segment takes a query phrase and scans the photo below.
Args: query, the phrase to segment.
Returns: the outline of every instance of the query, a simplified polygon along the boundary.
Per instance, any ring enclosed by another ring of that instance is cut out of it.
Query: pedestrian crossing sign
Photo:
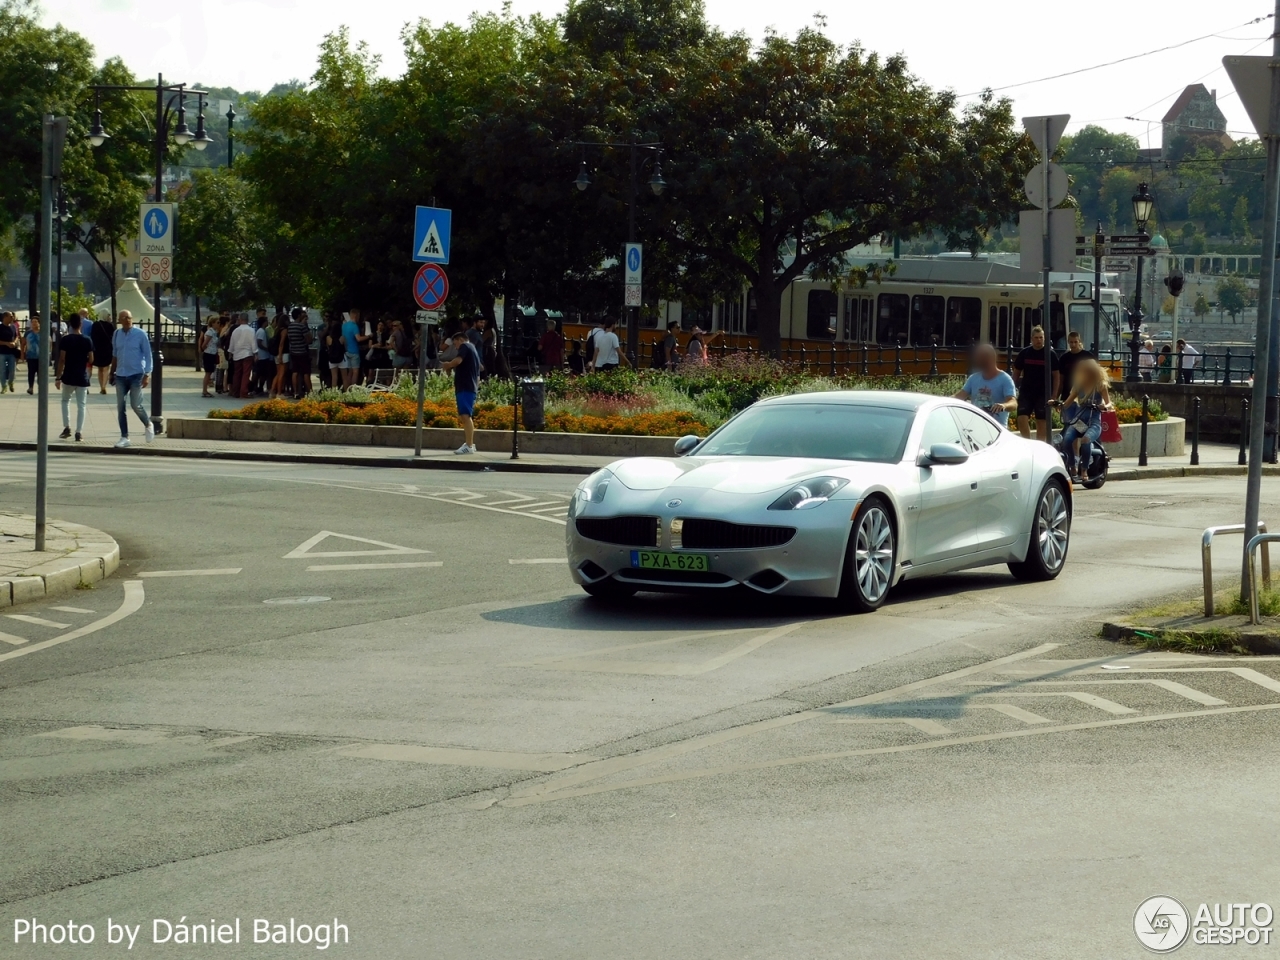
[[[417,206],[415,210],[415,218],[413,242],[413,261],[423,263],[448,264],[451,234],[451,210],[431,207]]]

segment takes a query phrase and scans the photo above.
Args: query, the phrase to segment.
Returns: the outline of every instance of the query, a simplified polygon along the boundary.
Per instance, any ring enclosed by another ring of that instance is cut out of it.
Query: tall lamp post
[[[1143,319],[1142,308],[1143,256],[1137,256],[1136,280],[1133,307],[1130,311],[1128,321],[1131,332],[1130,349],[1131,353],[1129,369],[1126,378],[1127,382],[1138,382],[1140,378],[1139,371],[1140,331]],[[1149,193],[1147,183],[1141,182],[1132,200],[1134,218],[1140,237],[1145,238],[1147,225],[1150,219],[1154,204],[1154,200]]]
[[[638,177],[644,163],[652,157],[652,173],[647,183],[654,196],[661,196],[667,185],[662,175],[661,160],[664,147],[660,142],[645,143],[623,142],[573,142],[573,145],[584,150],[589,147],[608,149],[612,148],[627,149],[629,154],[628,224],[627,243],[636,243],[636,206],[638,195]],[[627,354],[633,366],[637,363],[639,344],[640,306],[627,306]],[[579,174],[573,183],[580,192],[586,191],[592,183],[585,157],[581,160]]]
[[[55,215],[57,235],[55,282],[57,284],[55,293],[56,309],[60,322],[63,321],[63,307],[62,303],[63,279],[62,257],[63,253],[65,223],[70,217],[61,178],[58,181],[56,210]],[[60,341],[60,333],[61,325],[57,328],[51,328],[51,333],[55,335],[55,355]]]
[[[232,168],[234,159],[233,148],[234,139],[233,133],[236,116],[233,104],[230,104],[226,113],[227,125],[227,167]]]
[[[212,140],[206,132],[204,110],[206,91],[187,89],[185,84],[166,85],[161,74],[154,86],[122,85],[94,85],[95,114],[88,138],[93,147],[100,147],[110,138],[102,123],[101,96],[104,91],[127,91],[154,92],[156,96],[156,110],[154,128],[155,166],[155,203],[163,202],[163,166],[170,135],[177,146],[182,147],[190,144],[198,150],[204,150]],[[151,414],[158,433],[163,432],[162,400],[162,380],[163,358],[161,347],[161,283],[155,283],[153,292],[154,310],[152,332],[154,358],[152,378]],[[197,97],[198,120],[194,134],[188,129],[185,114],[187,96]]]

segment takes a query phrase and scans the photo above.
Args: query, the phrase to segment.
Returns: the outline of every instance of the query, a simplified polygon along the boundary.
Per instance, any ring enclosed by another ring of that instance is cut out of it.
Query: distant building
[[[1198,83],[1186,87],[1162,119],[1162,156],[1166,156],[1174,140],[1179,137],[1190,136],[1198,138],[1209,138],[1230,147],[1234,141],[1226,134],[1227,119],[1216,103],[1216,90],[1211,90]]]

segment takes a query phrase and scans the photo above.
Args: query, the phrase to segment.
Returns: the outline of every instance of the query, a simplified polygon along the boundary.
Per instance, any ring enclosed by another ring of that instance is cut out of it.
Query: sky
[[[1234,138],[1256,135],[1221,65],[1223,55],[1267,55],[1273,19],[1249,23],[1274,11],[1266,0],[1218,0],[1213,4],[1085,3],[1039,3],[1032,0],[901,0],[897,2],[705,0],[709,22],[759,38],[768,30],[790,35],[823,15],[830,38],[887,55],[903,52],[913,73],[929,85],[967,95],[989,86],[1014,100],[1015,116],[1070,113],[1068,133],[1090,122],[1137,136],[1143,148],[1160,146],[1160,119],[1185,85],[1200,82],[1215,90]],[[501,0],[185,0],[173,4],[136,0],[40,0],[45,23],[60,22],[90,38],[99,60],[120,55],[140,78],[163,73],[167,81],[265,91],[278,82],[311,77],[322,37],[344,25],[382,57],[382,73],[394,77],[404,66],[399,33],[409,21],[463,22],[471,12],[500,10]],[[512,0],[514,13],[554,15],[564,9],[564,0]],[[1046,78],[1176,45],[1173,49],[1060,79]]]

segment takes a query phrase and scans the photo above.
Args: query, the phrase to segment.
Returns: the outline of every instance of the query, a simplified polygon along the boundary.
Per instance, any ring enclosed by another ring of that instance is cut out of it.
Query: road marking
[[[460,488],[455,488],[448,490],[442,492],[445,494],[454,494],[453,502],[483,499],[485,494],[470,491]]]
[[[1046,697],[1068,697],[1109,713],[1117,715],[1131,714],[1139,712],[1132,709],[1089,693],[1080,691],[1040,692],[1002,690],[994,693],[976,694],[976,696]]]
[[[113,624],[129,616],[141,608],[145,599],[145,591],[141,580],[130,580],[124,582],[124,598],[120,607],[109,615],[65,634],[9,652],[0,655],[0,661],[22,656],[92,634]]]
[[[1136,666],[1132,668],[1136,672],[1190,673],[1231,673],[1265,688],[1280,695],[1280,681],[1251,668],[1231,667],[1181,667],[1153,668]]]
[[[66,739],[84,741],[96,741],[125,742],[139,744],[155,744],[169,739],[169,734],[160,731],[144,729],[120,729],[108,728],[98,725],[84,725],[36,734],[37,737]]]
[[[1012,704],[996,703],[994,704],[969,704],[972,708],[993,710],[1029,725],[1053,723],[1051,719],[1039,715]]]
[[[1178,713],[1132,716],[1114,719],[1020,729],[1002,732],[889,746],[865,748],[714,767],[637,779],[623,782],[535,793],[532,787],[513,793],[506,799],[498,802],[500,806],[516,807],[648,786],[811,763],[862,757],[943,749],[948,747],[1058,733],[1213,716],[1280,710],[1280,702],[1242,707],[1228,707]],[[598,777],[582,778],[577,781],[572,777],[563,778],[559,783],[568,784]]]
[[[89,614],[97,612],[90,609],[67,606],[53,606],[48,609],[60,612],[83,614]]]
[[[501,493],[510,495],[512,499],[497,501],[489,501],[486,505],[491,507],[495,506],[511,504],[532,501],[534,497],[526,495],[520,495],[516,494],[512,491],[498,491]]]
[[[468,502],[463,500],[431,494],[386,491],[392,495],[429,500],[436,502],[463,506],[476,509],[539,520],[565,526],[566,520],[562,518],[551,517],[535,513],[528,513],[504,507]],[[288,477],[263,477],[276,482],[324,486],[333,489],[345,489],[364,494],[369,493],[369,487],[326,480],[303,479]]]
[[[212,568],[208,569],[172,570],[150,571],[142,572],[137,575],[143,578],[168,578],[194,576],[209,576],[236,575],[241,572],[243,568]]]
[[[531,564],[565,564],[568,562],[567,558],[532,558],[528,559],[509,559],[508,563],[512,565]]]
[[[567,507],[564,501],[542,501],[526,505],[520,505],[516,510],[524,512],[539,512],[538,508],[544,509],[548,508],[555,509],[559,508],[562,509]]]
[[[298,559],[303,558],[368,556],[379,555],[423,554],[431,551],[407,547],[372,539],[323,530],[283,556],[283,559]],[[314,547],[330,537],[372,545],[381,549],[371,549],[336,551],[312,551]]]
[[[4,616],[18,621],[35,625],[40,626],[58,629],[63,629],[71,625],[57,622],[29,615],[19,614],[9,614]]]
[[[253,740],[258,738],[257,735],[232,735],[206,742],[206,746],[213,747],[223,747]]]
[[[425,561],[423,562],[393,562],[373,563],[327,564],[313,565],[306,568],[307,572],[326,571],[373,570],[424,568],[435,568],[443,566],[443,561]]]
[[[905,724],[931,736],[941,736],[950,735],[953,731],[941,724],[933,720],[921,718],[835,718],[832,722],[844,724]]]
[[[588,763],[570,774],[515,788],[502,804],[515,806],[542,801],[549,794],[564,791],[579,784],[719,745],[743,737],[830,715],[830,711],[841,711],[853,707],[892,700],[908,693],[957,680],[1010,663],[1042,655],[1057,648],[1061,644],[1050,642],[1020,652],[900,686],[821,708],[801,711],[783,716],[741,725],[631,754]]]
[[[587,755],[550,753],[534,754],[395,744],[368,744],[340,748],[334,752],[337,756],[438,765],[463,766],[541,772],[555,772],[596,759]]]
[[[806,621],[782,626],[766,632],[718,656],[700,663],[596,660],[571,659],[538,665],[546,669],[663,676],[698,676],[715,670],[758,649],[766,644],[806,625]]]
[[[3,633],[0,633],[0,642],[4,642],[16,646],[24,645],[29,642],[27,639]]]
[[[1130,685],[1143,684],[1155,686],[1206,706],[1223,706],[1228,702],[1189,687],[1175,681],[1158,679],[1115,679],[1109,680],[1031,681],[1038,685],[1070,684],[1075,685],[1083,684],[1096,685]]]

